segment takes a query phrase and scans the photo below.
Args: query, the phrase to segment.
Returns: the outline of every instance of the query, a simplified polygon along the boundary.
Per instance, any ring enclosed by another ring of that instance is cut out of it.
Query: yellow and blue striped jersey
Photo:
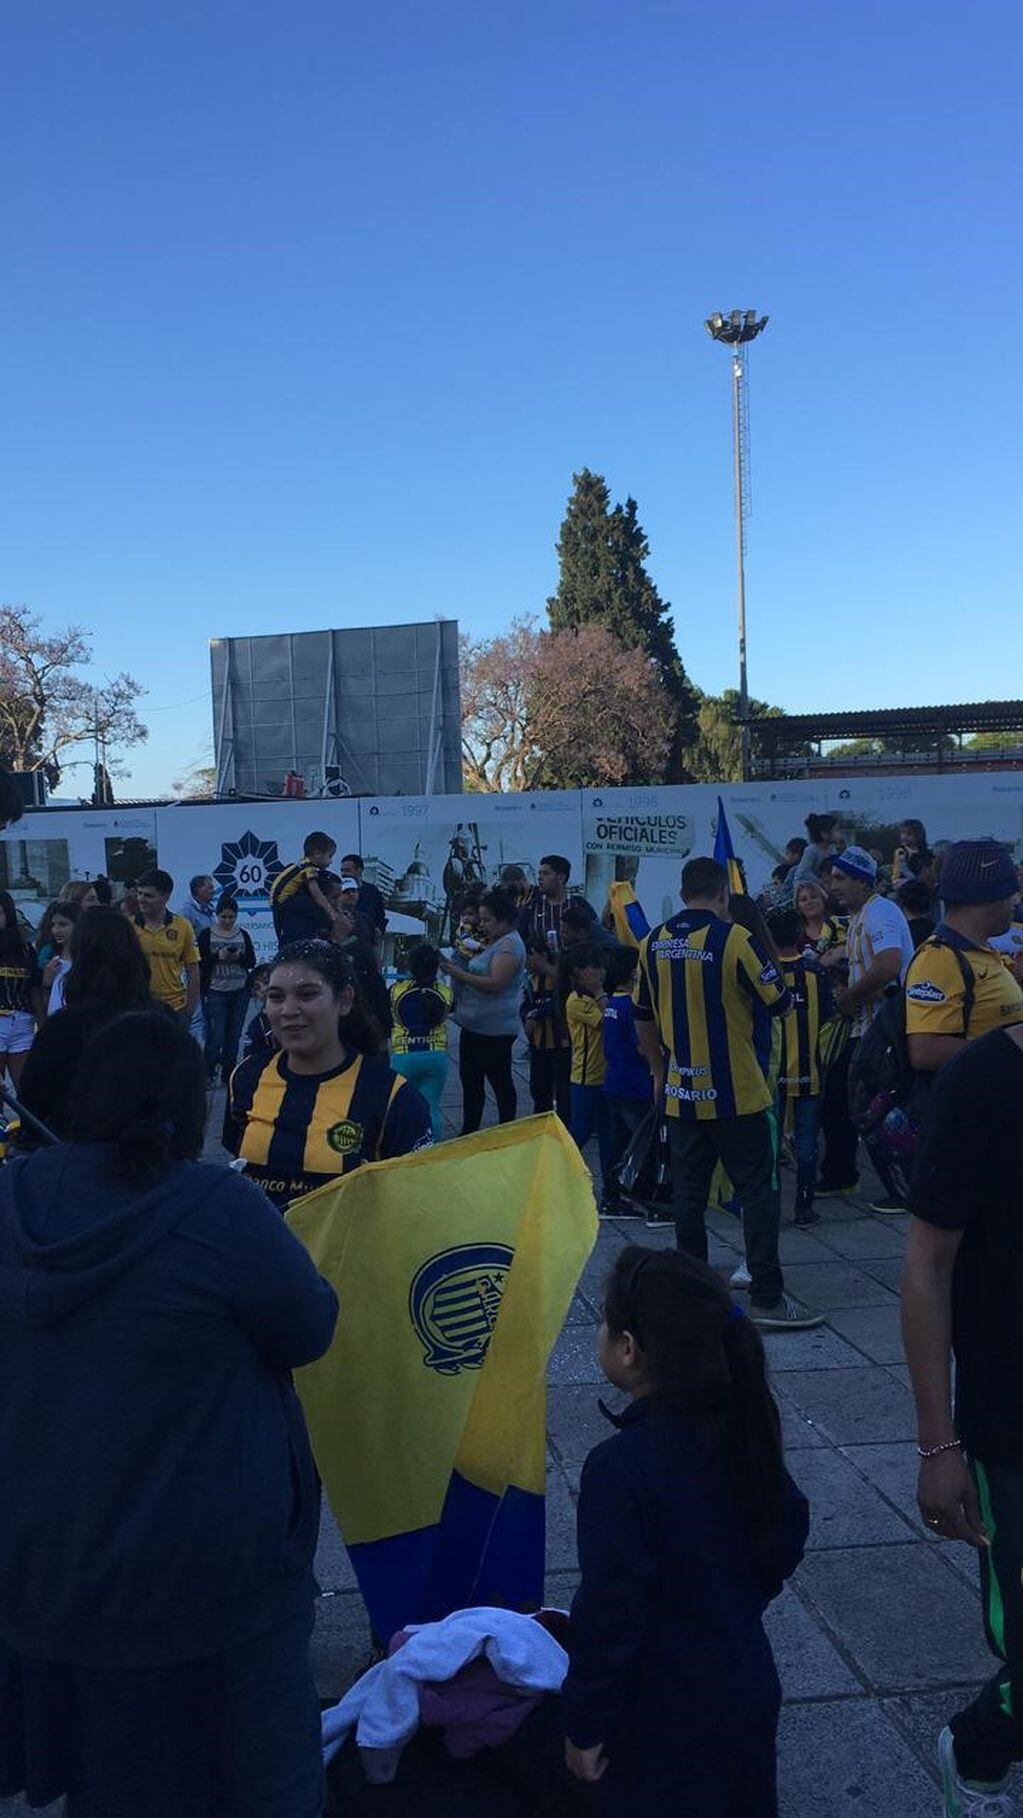
[[[354,1055],[326,1074],[303,1075],[292,1072],[283,1053],[267,1058],[259,1053],[239,1064],[230,1079],[223,1135],[224,1147],[247,1162],[246,1172],[282,1211],[295,1199],[367,1162],[393,1158],[430,1145],[432,1138],[430,1110],[418,1091],[380,1059]]]
[[[701,1121],[747,1115],[766,1109],[772,1101],[768,1081],[772,1043],[771,1017],[789,1010],[789,994],[774,962],[746,930],[707,911],[684,910],[641,942],[635,1017],[656,1022],[667,1053],[666,1114]]]
[[[779,1091],[788,1099],[820,1096],[821,1089],[820,1032],[832,1013],[830,986],[824,974],[802,959],[782,958],[782,976],[790,994],[791,1006],[781,1020],[783,1046],[778,1082]]]

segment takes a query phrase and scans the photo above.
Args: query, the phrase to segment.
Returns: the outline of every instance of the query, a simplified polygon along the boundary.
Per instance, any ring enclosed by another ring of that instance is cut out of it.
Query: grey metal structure
[[[303,777],[307,796],[457,793],[462,787],[457,620],[438,620],[421,624],[331,630],[211,640],[211,671],[217,795],[274,796],[283,794],[288,771]]]

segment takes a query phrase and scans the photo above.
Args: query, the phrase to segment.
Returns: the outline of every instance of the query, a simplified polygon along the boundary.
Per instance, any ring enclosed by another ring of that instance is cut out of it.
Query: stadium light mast
[[[754,310],[733,310],[727,316],[718,311],[705,320],[705,327],[712,338],[732,349],[732,406],[737,565],[739,664],[739,712],[743,781],[750,780],[750,756],[749,699],[747,669],[745,584],[746,527],[748,514],[749,468],[747,393],[745,361],[747,347],[765,328],[769,319],[766,315],[759,318]]]

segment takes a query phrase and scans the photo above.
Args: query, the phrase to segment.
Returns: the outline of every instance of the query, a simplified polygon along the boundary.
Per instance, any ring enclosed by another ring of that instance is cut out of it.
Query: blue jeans
[[[430,1050],[425,1051],[391,1054],[392,1069],[408,1080],[420,1093],[426,1101],[430,1110],[434,1141],[439,1143],[443,1134],[441,1100],[449,1072],[449,1056],[447,1050]]]
[[[609,1183],[613,1158],[609,1101],[601,1085],[580,1085],[573,1082],[571,1086],[571,1113],[570,1132],[580,1151],[595,1133],[598,1140],[602,1176],[605,1182]]]
[[[249,1005],[249,993],[244,988],[234,991],[210,991],[203,1000],[203,1010],[205,1021],[205,1063],[208,1078],[212,1078],[219,1064],[225,1081],[236,1064],[239,1046]]]
[[[816,1181],[818,1136],[820,1120],[820,1097],[799,1097],[793,1100],[793,1127],[797,1192],[812,1201]]]

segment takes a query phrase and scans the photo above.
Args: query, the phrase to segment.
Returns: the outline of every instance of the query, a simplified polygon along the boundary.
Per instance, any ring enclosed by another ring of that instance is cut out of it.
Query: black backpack
[[[916,1071],[909,1064],[906,1030],[906,998],[904,988],[891,991],[856,1049],[849,1068],[848,1089],[850,1119],[857,1131],[865,1137],[876,1131],[893,1109],[904,1109],[915,1124],[920,1123],[935,1075]],[[940,940],[931,944],[948,945],[956,958],[964,984],[963,1037],[967,1037],[975,998],[975,979],[972,969],[957,947]]]

